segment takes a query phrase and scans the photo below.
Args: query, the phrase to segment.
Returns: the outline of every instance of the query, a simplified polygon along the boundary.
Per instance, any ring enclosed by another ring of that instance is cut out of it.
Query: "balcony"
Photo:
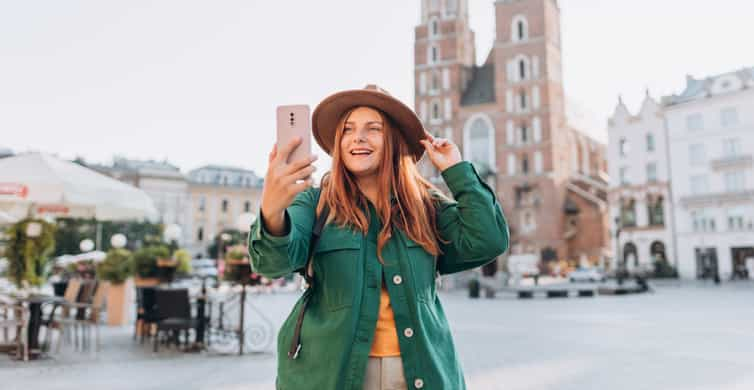
[[[740,154],[742,155],[728,156],[718,159],[713,160],[710,162],[712,169],[717,171],[726,169],[737,168],[742,168],[751,167],[754,160],[751,154]]]
[[[742,190],[744,191],[732,192],[725,192],[685,196],[680,198],[680,203],[682,207],[711,206],[728,203],[754,200],[754,190]]]

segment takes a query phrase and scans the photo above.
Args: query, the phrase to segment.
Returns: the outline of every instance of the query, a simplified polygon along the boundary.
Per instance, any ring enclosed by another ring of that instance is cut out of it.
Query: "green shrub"
[[[191,273],[192,269],[191,264],[191,255],[187,250],[183,249],[178,249],[173,254],[173,258],[178,261],[177,269],[177,273],[182,274],[187,274]]]
[[[133,256],[130,251],[123,249],[111,249],[107,254],[107,256],[104,261],[98,264],[96,268],[97,277],[100,279],[112,282],[114,284],[120,284],[126,281],[133,272]]]
[[[157,266],[157,259],[166,259],[170,257],[169,249],[165,246],[149,246],[138,250],[133,255],[133,262],[136,275],[143,278],[159,277],[159,272]]]

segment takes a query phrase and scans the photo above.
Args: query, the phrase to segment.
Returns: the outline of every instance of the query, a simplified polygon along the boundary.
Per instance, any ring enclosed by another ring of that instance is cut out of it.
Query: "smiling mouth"
[[[373,152],[369,150],[361,149],[357,149],[359,150],[353,150],[349,153],[353,156],[368,156],[372,154]]]

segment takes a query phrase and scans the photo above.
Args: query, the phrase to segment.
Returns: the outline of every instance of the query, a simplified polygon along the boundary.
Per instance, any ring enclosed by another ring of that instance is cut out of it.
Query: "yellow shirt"
[[[369,356],[381,357],[396,356],[401,356],[398,338],[397,331],[394,319],[394,314],[390,302],[390,298],[383,281],[381,292],[378,318],[373,342]]]

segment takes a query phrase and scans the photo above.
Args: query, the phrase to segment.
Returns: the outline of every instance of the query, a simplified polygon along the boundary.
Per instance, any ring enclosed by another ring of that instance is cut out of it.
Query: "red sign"
[[[36,210],[37,214],[51,213],[60,214],[68,214],[69,210],[68,206],[60,205],[50,204],[48,205],[41,205],[37,206]]]
[[[26,185],[15,183],[0,183],[0,195],[8,195],[17,196],[21,198],[26,198],[28,195],[28,188]]]

